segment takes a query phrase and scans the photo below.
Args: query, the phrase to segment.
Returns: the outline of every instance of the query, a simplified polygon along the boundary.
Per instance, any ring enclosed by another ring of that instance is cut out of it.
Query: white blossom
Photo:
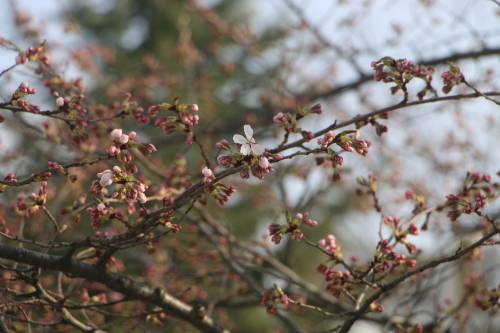
[[[262,146],[256,143],[253,137],[253,130],[250,125],[245,125],[244,130],[246,138],[241,135],[237,134],[233,136],[234,143],[241,144],[240,152],[244,155],[248,155],[252,152],[257,155],[263,154],[265,150]]]

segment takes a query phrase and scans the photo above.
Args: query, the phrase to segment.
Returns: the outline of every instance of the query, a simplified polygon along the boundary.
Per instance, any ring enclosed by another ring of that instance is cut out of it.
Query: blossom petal
[[[100,183],[101,187],[104,187],[112,184],[113,183],[113,179],[114,175],[113,173],[106,173],[104,174],[103,174],[99,183]]]
[[[244,131],[247,138],[248,139],[250,140],[253,136],[253,130],[251,126],[249,125],[244,125]]]
[[[112,179],[106,180],[101,179],[99,183],[101,187],[105,187],[112,184],[113,182],[113,180]]]
[[[251,150],[257,155],[261,155],[265,152],[265,148],[262,146],[258,144],[253,144]]]
[[[270,165],[270,164],[268,160],[265,156],[261,156],[259,159],[259,166],[264,169],[267,169]]]
[[[241,135],[237,134],[233,136],[233,141],[238,144],[242,144],[242,145],[247,143],[247,139],[246,139]]]
[[[246,143],[242,145],[240,150],[241,154],[246,155],[250,154],[250,153],[252,149],[248,143]]]
[[[139,191],[138,196],[137,198],[139,202],[144,203],[147,201],[147,198],[145,194],[141,192],[140,193]]]
[[[111,136],[113,139],[118,138],[122,135],[122,129],[115,129],[111,132]]]

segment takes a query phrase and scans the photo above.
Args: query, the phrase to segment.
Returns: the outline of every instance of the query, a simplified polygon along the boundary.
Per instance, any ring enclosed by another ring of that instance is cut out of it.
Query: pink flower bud
[[[140,192],[139,192],[137,196],[137,198],[139,202],[144,203],[148,200],[147,199],[144,193]]]
[[[137,141],[138,137],[137,133],[133,131],[128,134],[130,135],[128,135],[130,140]]]
[[[28,88],[29,86],[30,85],[26,82],[22,82],[20,86],[20,87],[24,88]]]
[[[142,192],[146,192],[144,191],[149,187],[145,185],[146,184],[140,183],[137,186],[137,190],[142,193]]]
[[[114,145],[110,145],[107,150],[110,155],[112,156],[116,156],[120,151],[120,149]]]
[[[219,155],[217,159],[218,163],[225,168],[229,168],[232,164],[232,157],[227,155]]]
[[[60,97],[59,96],[56,100],[56,105],[60,107],[64,105],[64,98]]]
[[[126,144],[129,140],[129,136],[124,134],[122,134],[119,138],[119,142],[122,144]]]
[[[114,139],[120,138],[122,135],[122,129],[116,129],[111,132],[111,137]]]
[[[260,156],[259,161],[259,166],[264,169],[267,169],[270,165],[269,161],[268,160],[265,156]]]
[[[202,173],[205,177],[209,177],[213,175],[213,172],[206,166],[202,169]]]

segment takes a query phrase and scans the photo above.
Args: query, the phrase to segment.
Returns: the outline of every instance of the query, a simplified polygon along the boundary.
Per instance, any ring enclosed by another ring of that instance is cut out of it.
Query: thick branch
[[[74,259],[67,260],[61,256],[48,255],[25,249],[4,244],[0,244],[0,257],[9,260],[38,267],[47,270],[53,270],[63,272],[71,276],[98,282],[103,284],[110,289],[121,293],[130,299],[135,299],[156,305],[162,308],[170,315],[179,318],[188,322],[203,332],[212,333],[229,333],[229,331],[216,323],[209,317],[196,311],[196,309],[167,293],[162,288],[154,288],[136,283],[129,278]]]

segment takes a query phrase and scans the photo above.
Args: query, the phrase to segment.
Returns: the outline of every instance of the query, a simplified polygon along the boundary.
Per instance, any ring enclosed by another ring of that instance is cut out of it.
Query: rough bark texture
[[[38,252],[3,244],[0,244],[0,257],[6,259],[40,268],[44,270],[51,270],[63,272],[69,276],[73,277],[82,278],[101,283],[113,290],[121,293],[126,297],[130,299],[135,299],[150,303],[165,309],[165,312],[172,316],[185,320],[203,332],[219,332],[228,333],[229,331],[216,323],[204,313],[204,309],[191,306],[170,295],[160,288],[152,288],[148,286],[139,284],[129,278],[98,267],[94,265],[87,264],[72,258],[39,253]]]

